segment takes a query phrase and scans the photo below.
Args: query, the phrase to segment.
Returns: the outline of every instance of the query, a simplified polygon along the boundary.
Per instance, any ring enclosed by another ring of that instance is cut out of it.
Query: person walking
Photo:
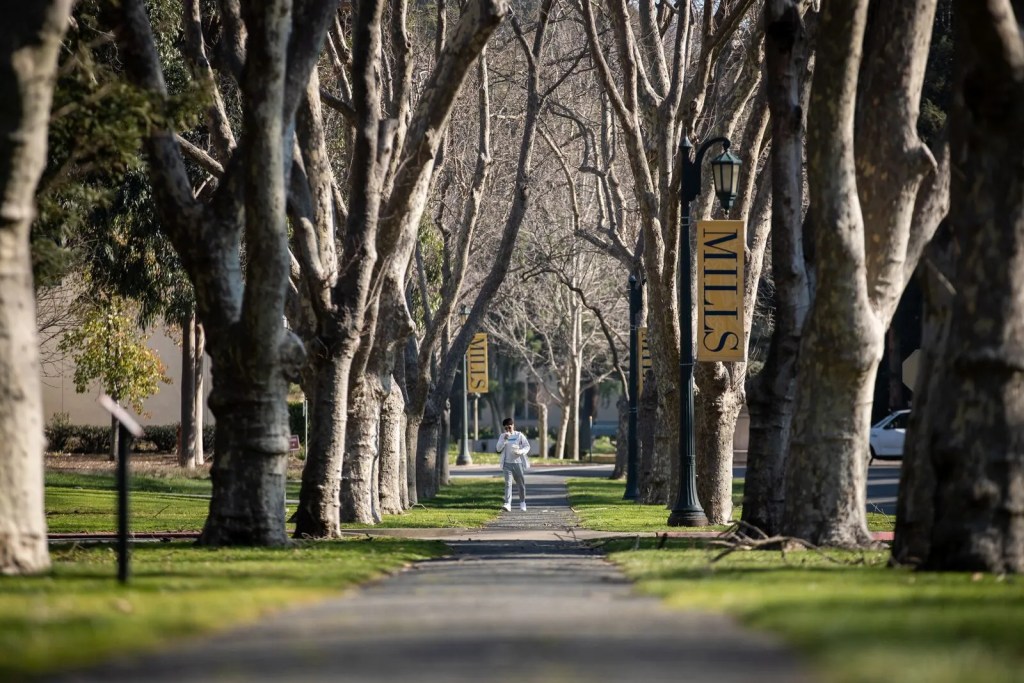
[[[498,438],[496,449],[500,456],[499,464],[503,472],[505,486],[503,510],[511,511],[512,489],[513,479],[517,486],[520,505],[520,510],[527,511],[526,500],[525,471],[530,465],[528,455],[530,451],[530,446],[525,435],[515,430],[514,421],[510,418],[506,418],[503,422],[503,432]]]

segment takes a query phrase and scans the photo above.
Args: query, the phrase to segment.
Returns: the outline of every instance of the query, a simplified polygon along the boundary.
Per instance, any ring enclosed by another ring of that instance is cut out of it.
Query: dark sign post
[[[127,583],[129,571],[128,542],[129,525],[128,512],[128,463],[132,438],[142,437],[143,432],[140,426],[125,410],[106,394],[102,394],[97,401],[119,421],[118,436],[117,483],[118,489],[118,540],[117,545],[118,567],[118,580],[122,585]]]

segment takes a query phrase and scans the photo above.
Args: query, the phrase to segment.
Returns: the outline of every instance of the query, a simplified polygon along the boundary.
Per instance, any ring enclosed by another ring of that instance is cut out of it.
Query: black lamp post
[[[472,464],[472,459],[469,447],[468,434],[469,434],[468,425],[469,420],[468,399],[468,352],[463,355],[462,382],[462,438],[461,449],[456,461],[456,465],[467,465]],[[460,308],[460,315],[462,324],[465,325],[470,309],[468,305],[463,304]]]
[[[628,425],[628,442],[626,476],[624,500],[636,500],[638,496],[638,467],[639,463],[638,440],[638,400],[640,367],[638,341],[638,325],[640,312],[642,308],[643,281],[635,275],[630,275],[628,280],[629,284],[629,335],[629,383],[628,392],[629,402]]]
[[[728,211],[737,196],[740,160],[728,152],[731,143],[727,138],[717,137],[703,143],[691,162],[692,144],[687,137],[681,143],[682,168],[681,185],[681,225],[678,266],[680,290],[680,325],[681,337],[680,360],[680,379],[681,401],[679,421],[679,477],[677,498],[668,520],[669,526],[706,526],[708,521],[699,501],[696,490],[694,410],[694,369],[691,279],[690,204],[701,192],[701,166],[705,153],[713,144],[721,143],[725,151],[711,162],[716,193],[723,207]]]

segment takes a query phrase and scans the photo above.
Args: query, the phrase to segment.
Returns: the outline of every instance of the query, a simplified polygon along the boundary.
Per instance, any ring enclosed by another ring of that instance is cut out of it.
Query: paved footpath
[[[637,596],[618,568],[573,539],[574,516],[568,505],[562,477],[529,473],[529,511],[504,512],[489,526],[449,542],[455,552],[451,557],[419,563],[402,572],[314,606],[284,612],[253,626],[178,646],[163,653],[126,659],[56,679],[62,681],[223,681],[453,683],[489,681],[516,683],[593,683],[615,681],[643,683],[669,681],[796,683],[813,680],[797,658],[771,638],[744,630],[725,617],[667,610],[655,599]]]

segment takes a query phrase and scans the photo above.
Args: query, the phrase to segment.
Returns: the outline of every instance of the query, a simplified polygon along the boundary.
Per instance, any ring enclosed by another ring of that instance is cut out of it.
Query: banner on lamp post
[[[744,306],[744,259],[745,237],[744,222],[733,220],[698,221],[697,258],[697,294],[698,300],[697,361],[746,361]]]
[[[653,367],[650,347],[648,341],[648,329],[645,327],[637,327],[637,344],[639,360],[638,379],[638,397],[643,395],[644,382],[647,371]]]
[[[488,372],[488,346],[486,333],[475,333],[467,351],[468,369],[467,390],[471,393],[482,394],[488,392],[489,377]]]

